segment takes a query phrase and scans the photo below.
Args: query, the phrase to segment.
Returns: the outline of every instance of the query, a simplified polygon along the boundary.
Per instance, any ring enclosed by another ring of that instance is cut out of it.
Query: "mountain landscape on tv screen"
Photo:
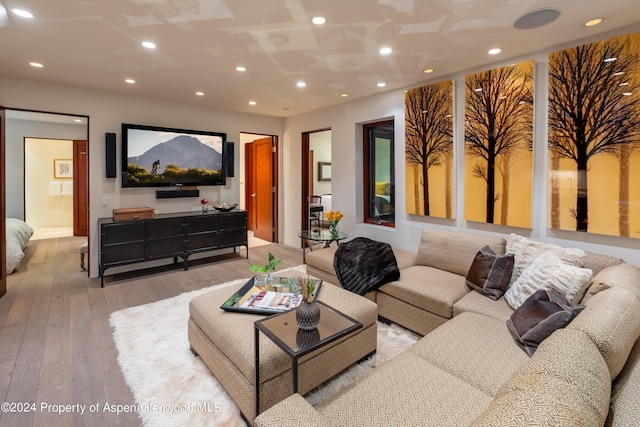
[[[156,172],[161,175],[168,164],[173,164],[178,166],[182,169],[198,168],[212,171],[222,169],[222,154],[214,149],[200,142],[197,138],[186,135],[180,135],[165,142],[156,145],[141,155],[128,158],[128,165],[136,165],[151,171],[156,160],[160,160],[160,166]]]

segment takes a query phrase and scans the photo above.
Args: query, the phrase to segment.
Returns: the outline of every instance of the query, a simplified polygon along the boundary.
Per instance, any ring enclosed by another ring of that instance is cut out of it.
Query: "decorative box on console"
[[[155,217],[155,213],[153,208],[145,207],[135,208],[113,209],[113,220],[117,222],[126,221],[140,220],[147,219],[151,219]]]

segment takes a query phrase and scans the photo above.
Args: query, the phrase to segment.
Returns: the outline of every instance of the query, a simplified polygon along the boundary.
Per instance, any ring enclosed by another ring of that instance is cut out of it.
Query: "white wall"
[[[309,149],[313,151],[314,157],[314,164],[311,165],[313,173],[313,186],[314,190],[313,194],[318,195],[327,194],[331,194],[332,181],[318,181],[318,162],[327,162],[331,163],[331,131],[322,131],[320,132],[314,132],[309,135]]]
[[[34,228],[47,227],[73,227],[73,191],[69,192],[64,191],[63,185],[73,184],[73,178],[55,178],[54,169],[54,159],[73,159],[73,141],[56,139],[57,140],[26,138],[25,148],[25,221]]]
[[[234,113],[188,105],[166,102],[92,90],[47,84],[38,82],[0,77],[0,105],[10,109],[20,109],[89,116],[89,163],[90,181],[89,220],[91,245],[90,267],[93,278],[98,274],[98,252],[97,219],[101,217],[111,217],[113,208],[139,207],[146,206],[152,207],[159,213],[187,211],[199,204],[199,199],[156,199],[154,188],[121,188],[120,178],[105,179],[105,132],[112,132],[117,134],[117,163],[120,170],[120,143],[121,123],[130,123],[225,132],[229,141],[239,141],[240,132],[275,135],[282,135],[283,119],[247,114]],[[227,185],[220,187],[201,187],[201,197],[232,202],[239,202],[238,174],[227,180]],[[238,172],[239,160],[236,146],[235,169]],[[13,181],[12,171],[7,170],[7,181]],[[108,206],[101,207],[101,197],[106,197]],[[281,147],[286,149],[286,144],[281,143]]]

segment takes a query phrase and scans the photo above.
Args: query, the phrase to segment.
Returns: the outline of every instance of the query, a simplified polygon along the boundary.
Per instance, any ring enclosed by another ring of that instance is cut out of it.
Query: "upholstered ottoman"
[[[255,391],[254,322],[265,316],[244,313],[228,312],[219,308],[230,296],[234,289],[227,287],[198,296],[192,300],[189,307],[188,336],[192,351],[201,358],[238,406],[244,417],[252,424],[255,417]],[[299,359],[298,392],[304,395],[376,350],[377,334],[377,305],[369,300],[338,287],[324,283],[319,293],[318,299],[362,323],[364,327]],[[292,394],[291,359],[268,338],[261,334],[260,349],[260,413]]]

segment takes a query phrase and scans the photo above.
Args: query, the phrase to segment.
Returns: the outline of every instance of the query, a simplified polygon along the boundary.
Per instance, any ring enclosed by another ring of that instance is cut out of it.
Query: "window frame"
[[[363,159],[363,222],[366,223],[391,227],[395,227],[395,168],[394,139],[395,124],[393,118],[369,123],[363,124],[363,143],[362,147]],[[383,135],[390,141],[390,202],[393,209],[392,213],[383,217],[372,212],[376,208],[374,207],[375,187],[375,143],[375,138]]]

